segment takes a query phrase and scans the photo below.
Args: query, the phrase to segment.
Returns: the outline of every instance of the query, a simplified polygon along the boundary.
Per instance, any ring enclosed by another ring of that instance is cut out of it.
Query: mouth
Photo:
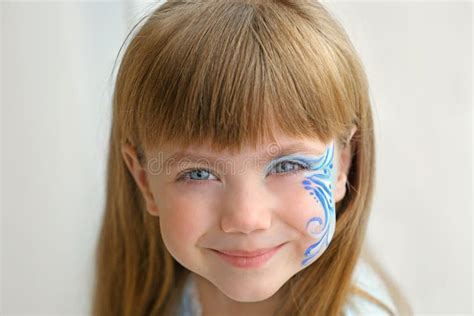
[[[278,252],[286,243],[284,243],[272,248],[261,249],[254,251],[247,251],[235,250],[229,251],[225,250],[219,251],[220,250],[210,249],[226,262],[236,267],[243,268],[255,268],[263,266],[264,264],[272,258],[274,254]]]

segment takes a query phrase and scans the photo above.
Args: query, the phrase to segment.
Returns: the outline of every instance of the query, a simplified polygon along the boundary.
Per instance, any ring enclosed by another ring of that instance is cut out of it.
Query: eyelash
[[[190,179],[188,178],[191,173],[197,171],[204,171],[209,173],[211,174],[213,173],[209,170],[205,168],[194,168],[196,169],[186,170],[184,171],[178,176],[177,181],[192,184],[199,184],[197,185],[203,184],[207,181],[205,180],[200,180]],[[272,169],[277,166],[284,163],[293,163],[291,164],[296,165],[301,168],[299,169],[286,172],[274,173],[268,173],[271,174],[275,174],[278,176],[289,176],[304,170],[309,170],[310,168],[308,165],[302,162],[295,161],[291,160],[284,160],[286,161],[281,161],[275,164]]]

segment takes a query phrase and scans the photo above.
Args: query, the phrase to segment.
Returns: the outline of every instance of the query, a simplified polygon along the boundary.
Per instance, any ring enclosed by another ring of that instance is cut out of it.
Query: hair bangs
[[[334,50],[309,22],[294,12],[269,5],[262,6],[246,3],[213,2],[206,6],[202,3],[196,7],[188,3],[189,11],[185,11],[180,19],[167,20],[163,14],[137,35],[132,49],[141,50],[143,55],[154,54],[155,58],[142,58],[151,62],[142,65],[143,73],[136,86],[140,89],[132,103],[137,104],[133,122],[129,122],[144,148],[155,148],[168,143],[186,147],[192,144],[209,143],[212,148],[218,151],[224,149],[239,150],[244,143],[255,147],[275,139],[275,132],[294,137],[316,137],[324,142],[341,135],[349,128],[354,116],[353,106],[355,100],[350,100],[347,93],[348,83],[341,80],[349,74],[341,74],[347,66],[340,52]]]

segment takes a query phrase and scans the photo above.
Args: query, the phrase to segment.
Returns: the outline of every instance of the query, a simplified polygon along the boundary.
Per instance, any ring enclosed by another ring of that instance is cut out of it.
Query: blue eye
[[[178,177],[178,181],[194,181],[211,180],[215,180],[208,177],[214,177],[208,170],[204,169],[194,169],[183,173]]]
[[[270,174],[275,173],[277,174],[288,175],[295,173],[302,170],[308,170],[309,168],[306,164],[294,161],[290,161],[289,160],[285,161],[282,161],[274,165],[274,168],[271,170],[276,170],[278,172],[273,172],[271,171]]]

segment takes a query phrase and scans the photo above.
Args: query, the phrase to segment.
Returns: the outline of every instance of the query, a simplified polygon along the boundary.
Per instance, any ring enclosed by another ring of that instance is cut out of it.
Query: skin
[[[159,216],[162,238],[168,250],[177,261],[192,272],[195,278],[203,315],[272,315],[276,305],[282,298],[279,290],[291,277],[317,260],[330,242],[335,226],[335,210],[330,208],[344,197],[350,161],[350,145],[341,150],[335,142],[324,143],[314,139],[296,139],[278,134],[276,143],[269,143],[258,150],[247,148],[233,155],[226,151],[216,153],[211,151],[208,146],[192,146],[186,150],[204,156],[216,155],[221,163],[207,158],[194,162],[181,158],[173,164],[165,164],[166,160],[179,150],[171,145],[145,153],[148,163],[140,167],[134,148],[126,143],[122,148],[122,155],[146,202],[147,210],[152,216]],[[251,250],[276,246],[282,243],[286,243],[272,258],[260,268],[237,268],[224,261],[212,249],[240,249]],[[267,160],[255,158],[264,153],[274,153],[275,149],[299,142],[304,149]],[[333,155],[326,156],[331,158],[324,167],[318,162],[306,168],[294,162],[316,161],[325,156],[330,148],[334,149]],[[318,193],[324,191],[323,184],[330,190],[325,197],[332,202],[325,205]],[[323,175],[326,167],[330,176],[322,182],[311,181],[311,177],[317,180],[317,174]],[[202,167],[208,171],[192,171]]]

